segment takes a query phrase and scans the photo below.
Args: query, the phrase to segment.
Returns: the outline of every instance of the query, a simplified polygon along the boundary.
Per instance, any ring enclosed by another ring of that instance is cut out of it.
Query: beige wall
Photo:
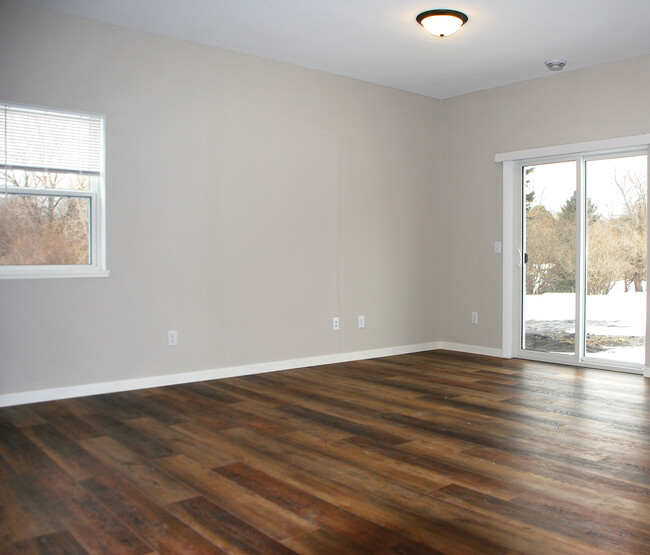
[[[0,100],[106,114],[108,279],[0,280],[0,393],[4,394],[423,343],[440,336],[436,291],[439,251],[440,101],[416,95],[235,53],[157,37],[0,2]],[[167,329],[179,330],[179,347],[166,347]],[[331,332],[331,317],[341,316],[341,332]],[[356,328],[358,314],[366,315],[366,329]]]
[[[257,58],[143,34],[0,2],[0,100],[106,114],[107,138],[107,252],[109,279],[0,280],[0,394],[128,379],[440,341],[491,349],[501,348],[501,257],[493,252],[494,241],[502,238],[502,177],[493,155],[502,152],[650,132],[647,92],[650,87],[650,57],[566,73],[441,101]],[[179,330],[179,347],[166,347],[166,330]],[[342,318],[342,330],[331,332],[331,316]],[[368,319],[364,331],[355,326],[359,313]],[[470,324],[470,312],[479,311],[479,325]]]
[[[501,349],[502,257],[494,253],[494,241],[502,239],[502,175],[500,165],[494,163],[495,153],[650,133],[650,104],[647,97],[650,86],[650,57],[642,57],[621,62],[565,73],[466,95],[442,101],[443,127],[443,176],[440,194],[442,226],[441,243],[443,253],[440,314],[444,314],[442,341]],[[471,325],[471,311],[479,311],[479,325]]]

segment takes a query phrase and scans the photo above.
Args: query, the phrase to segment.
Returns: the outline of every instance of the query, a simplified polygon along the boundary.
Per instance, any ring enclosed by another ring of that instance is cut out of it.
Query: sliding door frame
[[[573,355],[560,355],[521,350],[522,286],[521,269],[518,265],[522,226],[522,167],[529,165],[570,160],[577,160],[576,203],[582,203],[585,191],[584,174],[584,160],[621,156],[627,154],[647,154],[650,143],[650,134],[635,136],[503,153],[495,155],[495,161],[503,165],[503,260],[502,353],[505,358],[515,357],[564,364],[643,374],[650,378],[649,347],[646,351],[645,365],[618,364],[584,357],[584,331],[582,327],[583,318],[577,317],[585,314],[585,273],[584,260],[579,245],[583,244],[586,231],[584,210],[577,211],[581,216],[576,229],[577,251],[576,267],[581,277],[577,280],[576,301],[576,349]],[[648,295],[646,305],[646,322],[650,306],[650,295]],[[649,329],[646,325],[646,345],[650,347]]]

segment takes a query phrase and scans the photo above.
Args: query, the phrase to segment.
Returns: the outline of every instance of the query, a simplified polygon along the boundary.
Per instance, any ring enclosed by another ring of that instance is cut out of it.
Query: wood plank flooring
[[[650,381],[639,376],[437,351],[237,378],[0,409],[0,553],[90,553],[379,554],[650,553]]]

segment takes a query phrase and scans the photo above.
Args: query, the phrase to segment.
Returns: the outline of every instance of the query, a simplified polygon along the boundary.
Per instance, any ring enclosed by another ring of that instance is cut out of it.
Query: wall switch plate
[[[361,328],[365,328],[365,316],[363,315],[359,315],[358,318],[358,327]]]
[[[495,241],[494,244],[494,252],[497,254],[501,254],[502,252],[502,246],[501,241]]]
[[[178,334],[177,330],[169,330],[168,333],[168,346],[177,346],[178,344]]]
[[[472,324],[478,324],[478,313],[476,312],[472,312]]]
[[[332,330],[334,331],[338,331],[340,328],[340,322],[339,317],[334,317],[332,320]]]

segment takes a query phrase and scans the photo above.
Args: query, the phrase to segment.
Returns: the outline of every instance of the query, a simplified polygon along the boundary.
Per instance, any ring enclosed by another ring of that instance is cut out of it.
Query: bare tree
[[[589,223],[588,229],[587,278],[587,295],[605,295],[609,293],[616,283],[622,279],[626,269],[626,263],[625,258],[618,247],[621,241],[621,233],[615,224],[615,220],[609,219],[600,219]]]
[[[557,234],[557,223],[552,213],[540,205],[535,205],[526,212],[526,249],[529,260],[525,266],[526,272],[526,294],[541,294],[553,291],[553,286],[557,278],[557,254],[554,248],[555,238]]]
[[[11,193],[0,199],[0,264],[6,265],[49,264],[89,264],[89,205],[87,199],[64,196],[21,194]],[[83,176],[73,176],[54,173],[7,170],[2,176],[9,186],[27,190],[41,189],[54,190],[63,186],[67,189],[87,189],[87,179]]]
[[[627,291],[633,283],[635,292],[642,292],[642,282],[646,280],[647,238],[647,180],[642,176],[631,174],[629,172],[622,176],[614,176],[614,182],[619,191],[623,201],[624,211],[623,215],[618,218],[617,225],[620,230],[620,241],[618,246],[625,259],[625,268],[623,272],[623,277]]]

